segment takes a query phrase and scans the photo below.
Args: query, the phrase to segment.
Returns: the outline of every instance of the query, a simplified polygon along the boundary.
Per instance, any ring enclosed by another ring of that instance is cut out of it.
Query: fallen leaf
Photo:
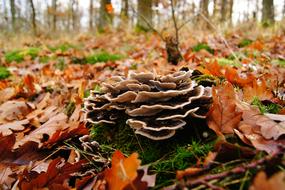
[[[21,190],[37,189],[47,187],[48,189],[55,190],[59,188],[62,189],[69,189],[68,187],[64,186],[64,181],[70,179],[71,175],[74,173],[79,171],[83,166],[83,165],[86,161],[83,160],[73,164],[66,162],[64,162],[62,158],[57,158],[50,162],[50,163],[46,172],[43,172],[39,174],[36,172],[32,172],[24,171],[22,175],[19,179],[20,179],[19,186]]]
[[[285,173],[283,172],[279,172],[275,174],[269,178],[267,176],[265,172],[263,171],[262,171],[258,173],[254,179],[253,183],[250,187],[249,190],[284,190],[285,186]]]
[[[106,169],[104,173],[105,173],[105,178],[108,184],[109,189],[112,190],[120,190],[124,189],[129,183],[132,187],[133,185],[133,181],[137,176],[137,171],[139,167],[140,163],[140,161],[138,158],[138,154],[136,153],[131,154],[128,158],[124,158],[126,157],[118,150],[114,152],[112,159],[112,166],[110,169]],[[132,188],[135,189],[137,188]]]
[[[7,121],[20,120],[24,118],[30,111],[30,109],[28,105],[23,101],[11,100],[13,101],[8,101],[4,103],[0,106],[0,123],[6,123]]]
[[[265,115],[261,114],[258,110],[254,108],[248,107],[248,109],[244,110],[242,116],[243,120],[241,123],[242,126],[244,124],[249,125],[256,129],[258,127],[259,127],[258,130],[265,139],[272,139],[277,140],[280,136],[285,134],[285,123],[284,121],[280,122],[276,122]],[[272,114],[269,116],[273,117]],[[283,116],[284,117],[285,119],[285,116]]]
[[[233,133],[233,128],[237,128],[242,116],[242,113],[237,111],[236,108],[236,101],[235,94],[233,86],[229,83],[225,83],[222,85],[217,87],[213,87],[212,93],[213,95],[213,102],[207,118],[208,127],[215,131],[217,135],[221,136],[225,133]]]
[[[8,100],[9,100],[15,96],[16,96],[16,92],[17,93],[15,88],[11,87],[10,87],[8,88],[7,88],[0,90],[0,96],[1,98],[0,103],[2,103]]]
[[[12,174],[13,174],[13,172],[10,167],[9,167],[5,164],[0,164],[0,189],[10,189],[12,184],[15,180],[15,179],[9,176]]]
[[[252,83],[252,81],[256,80],[254,76],[250,74],[248,74],[244,77],[242,77],[238,74],[237,70],[231,67],[226,67],[225,76],[226,79],[233,84],[236,84],[240,86],[244,86]]]
[[[25,129],[25,126],[23,125],[29,124],[29,120],[25,119],[26,120],[15,121],[7,123],[0,125],[0,134],[1,132],[3,136],[11,135],[13,132],[14,131],[21,131]]]
[[[245,102],[251,103],[256,96],[261,101],[265,100],[269,100],[273,98],[273,94],[267,89],[266,85],[265,80],[261,80],[261,82],[259,85],[256,80],[252,80],[252,84],[251,85],[249,84],[245,85],[243,89],[243,98]]]

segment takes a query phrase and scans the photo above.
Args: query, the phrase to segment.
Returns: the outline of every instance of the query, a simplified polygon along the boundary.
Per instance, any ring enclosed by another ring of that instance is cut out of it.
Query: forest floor
[[[89,34],[83,34],[73,38],[63,38],[54,40],[46,38],[20,40],[13,46],[13,41],[1,40],[0,44],[5,47],[0,53],[0,189],[96,189],[178,189],[188,188],[195,189],[285,189],[285,162],[284,158],[285,142],[285,32],[266,32],[257,34],[250,31],[233,31],[223,35],[215,34],[190,32],[181,37],[180,46],[184,61],[177,65],[167,64],[167,55],[164,42],[156,35],[149,33],[137,33],[120,30],[107,32],[93,36]],[[205,119],[192,119],[170,139],[159,141],[151,140],[137,134],[125,123],[126,119],[122,118],[116,125],[98,125],[86,124],[82,107],[91,90],[100,92],[103,83],[113,76],[127,76],[131,72],[150,72],[164,75],[178,71],[187,68],[200,74],[194,80],[201,85],[212,86],[212,103]]]

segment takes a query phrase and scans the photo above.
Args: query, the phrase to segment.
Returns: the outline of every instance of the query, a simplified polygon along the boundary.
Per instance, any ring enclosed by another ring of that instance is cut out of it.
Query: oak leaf
[[[108,184],[109,189],[112,190],[120,190],[124,189],[127,185],[130,185],[135,189],[133,182],[137,176],[137,171],[139,167],[141,162],[138,158],[138,154],[136,153],[131,154],[128,158],[125,158],[125,157],[121,152],[117,150],[113,155],[112,160],[112,167],[109,169],[105,170],[105,178]]]
[[[243,91],[243,98],[245,102],[251,103],[254,98],[256,97],[260,100],[269,100],[273,98],[273,94],[267,89],[266,85],[265,80],[261,80],[261,82],[259,85],[256,80],[253,80],[252,83],[252,85],[248,85],[244,86]]]
[[[50,162],[50,163],[46,172],[43,172],[39,174],[36,172],[28,172],[26,169],[23,173],[19,178],[19,186],[21,190],[37,189],[47,187],[47,188],[52,190],[61,189],[71,189],[65,186],[64,184],[65,180],[66,180],[70,179],[71,175],[78,171],[82,168],[84,163],[86,163],[86,161],[82,160],[74,164],[69,163],[67,162],[65,163],[61,158],[57,158]]]
[[[208,115],[207,119],[208,127],[215,131],[217,135],[222,136],[223,136],[223,134],[233,133],[233,128],[237,128],[242,116],[242,113],[237,111],[236,108],[236,103],[235,92],[233,86],[229,83],[225,83],[222,85],[217,87],[213,87],[213,103]]]

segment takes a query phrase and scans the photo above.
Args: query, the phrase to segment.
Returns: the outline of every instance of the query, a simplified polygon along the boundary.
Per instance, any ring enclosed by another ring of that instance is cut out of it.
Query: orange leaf
[[[217,60],[214,60],[214,61],[207,64],[206,63],[206,68],[209,72],[210,71],[211,74],[215,76],[221,76],[223,75],[221,71],[221,69],[222,69],[220,65],[219,65]]]
[[[28,75],[25,76],[23,80],[24,83],[27,87],[28,91],[32,94],[34,94],[35,93],[34,80],[33,76],[32,76],[28,74]]]
[[[231,67],[227,67],[225,73],[225,78],[230,82],[234,84],[241,85],[239,86],[244,86],[244,85],[252,83],[253,80],[255,80],[255,77],[253,75],[249,74],[248,74],[246,78],[244,78],[240,77],[238,73],[237,74],[237,70]]]
[[[253,97],[258,97],[259,100],[268,100],[273,98],[272,92],[267,89],[264,79],[263,81],[262,79],[260,86],[259,83],[258,85],[256,80],[253,80],[252,83],[252,85],[247,85],[243,88],[243,92],[244,92],[243,98],[246,102],[251,103],[251,101],[255,98]]]
[[[266,174],[263,170],[256,175],[256,176],[253,183],[250,187],[249,190],[280,190],[284,189],[285,185],[285,174],[284,172],[280,172],[276,174],[269,178],[267,178]]]
[[[113,12],[113,7],[111,3],[110,3],[106,5],[106,9],[107,13],[112,14]]]
[[[223,136],[223,133],[233,133],[233,129],[237,127],[241,119],[242,115],[242,113],[236,111],[236,103],[235,94],[233,86],[229,83],[224,83],[223,85],[216,87],[213,88],[213,103],[207,119],[208,124],[209,128],[210,128],[215,131],[217,135]]]
[[[128,158],[125,158],[125,157],[121,152],[117,150],[113,155],[112,160],[112,167],[109,169],[105,170],[105,178],[108,184],[109,189],[112,190],[120,190],[127,186],[128,185],[130,185],[136,189],[133,184],[133,182],[137,176],[137,171],[141,161],[138,158],[138,154],[136,153],[131,154]]]

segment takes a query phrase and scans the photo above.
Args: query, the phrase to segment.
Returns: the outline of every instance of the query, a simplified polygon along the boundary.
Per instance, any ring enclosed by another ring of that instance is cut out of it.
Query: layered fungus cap
[[[194,81],[190,79],[192,72],[190,69],[189,71],[181,71],[163,76],[152,73],[131,73],[126,77],[113,77],[111,81],[107,83],[103,83],[102,92],[92,91],[89,97],[85,99],[84,110],[86,114],[86,121],[95,124],[115,124],[123,117],[127,118],[126,122],[130,127],[134,129],[136,134],[139,134],[154,140],[160,140],[167,139],[173,136],[177,130],[182,128],[187,124],[187,120],[193,118],[205,118],[205,115],[211,102],[211,88],[199,85]]]

